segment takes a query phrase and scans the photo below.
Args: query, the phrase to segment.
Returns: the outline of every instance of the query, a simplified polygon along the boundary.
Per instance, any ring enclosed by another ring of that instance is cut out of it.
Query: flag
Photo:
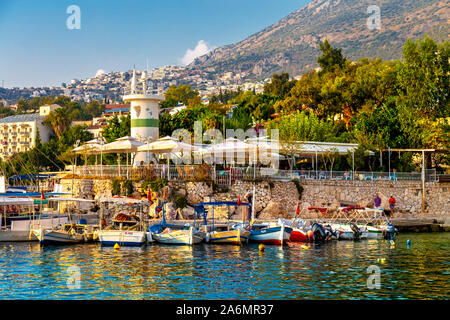
[[[43,191],[41,191],[41,200],[45,200],[46,198]]]
[[[296,214],[299,215],[300,213],[300,208],[298,203],[297,205]]]

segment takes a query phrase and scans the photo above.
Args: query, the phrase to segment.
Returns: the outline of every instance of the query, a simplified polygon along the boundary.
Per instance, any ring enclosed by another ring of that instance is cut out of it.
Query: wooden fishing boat
[[[254,242],[266,244],[281,245],[285,244],[289,241],[291,236],[292,228],[284,225],[268,224],[256,225],[254,223],[251,227],[251,231],[249,241]]]
[[[192,226],[189,224],[184,225],[170,224],[166,223],[165,212],[165,204],[168,202],[162,202],[161,205],[156,207],[155,209],[158,213],[162,211],[162,220],[159,222],[148,227],[147,232],[151,233],[151,238],[157,242],[164,244],[177,245],[192,245],[197,244],[203,241],[206,235],[206,233],[200,230],[198,225],[197,225],[194,216],[194,222]]]
[[[142,219],[134,215],[130,215],[122,213],[119,213],[114,217],[112,225],[101,229],[96,232],[96,236],[103,247],[104,246],[113,246],[117,244],[121,246],[140,246],[144,245],[147,241],[147,232],[143,230]]]
[[[116,230],[97,230],[97,236],[102,246],[113,246],[117,244],[121,246],[142,246],[146,241],[147,237],[147,233],[144,231],[117,230]]]
[[[50,212],[44,215],[39,215],[38,219],[34,214],[34,199],[30,197],[11,197],[0,197],[0,242],[16,242],[37,241],[37,238],[33,236],[30,237],[30,226],[33,224],[42,225],[46,228],[54,228],[64,223],[68,223],[68,217],[64,216],[56,215]]]
[[[230,221],[229,209],[226,223],[215,222],[214,217],[214,207],[221,206],[232,207],[230,206],[245,208],[251,208],[250,203],[245,203],[230,201],[219,201],[217,202],[207,202],[194,205],[195,215],[193,216],[199,218],[203,215],[203,227],[206,233],[205,241],[208,243],[231,244],[240,245],[244,243],[248,243],[250,236],[250,230],[242,227],[236,228],[232,228],[238,223]],[[211,207],[212,211],[212,220],[208,224],[208,210],[204,207]],[[242,224],[245,225],[245,217],[243,213],[243,219]]]
[[[206,235],[205,232],[199,230],[195,230],[194,227],[189,227],[189,229],[179,230],[175,230],[170,228],[166,228],[165,230],[160,233],[152,233],[152,238],[157,242],[165,244],[184,245],[190,245],[197,244],[203,241]]]
[[[231,244],[240,245],[244,243],[248,243],[250,236],[250,231],[244,230],[238,228],[234,230],[227,230],[221,231],[216,229],[216,230],[207,233],[205,238],[205,242],[210,243]]]
[[[85,242],[87,238],[86,229],[86,225],[70,224],[65,224],[60,228],[48,229],[44,229],[41,225],[37,228],[32,228],[30,232],[38,239],[41,244],[72,244]]]

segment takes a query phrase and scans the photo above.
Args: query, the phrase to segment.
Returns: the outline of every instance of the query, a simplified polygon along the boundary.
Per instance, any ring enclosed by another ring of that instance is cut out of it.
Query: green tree
[[[199,94],[197,90],[192,90],[190,85],[186,85],[182,84],[180,86],[172,85],[167,91],[165,95],[165,99],[168,101],[176,101],[178,105],[178,103],[182,103],[187,106],[188,104],[189,106],[189,100],[194,99],[199,96]]]
[[[341,49],[337,48],[333,48],[329,43],[327,39],[323,42],[318,43],[322,54],[317,60],[318,63],[324,73],[330,72],[334,72],[337,68],[344,68],[346,61],[345,57],[341,54]]]
[[[449,43],[447,42],[439,45],[429,37],[427,36],[422,40],[418,40],[415,42],[408,40],[405,45],[403,53],[403,62],[399,66],[399,70],[397,78],[398,86],[398,95],[397,102],[403,130],[408,134],[408,139],[417,147],[433,147],[432,139],[429,138],[429,129],[434,128],[438,131],[443,131],[443,126],[431,126],[436,122],[438,118],[445,118],[450,116],[449,95]]]
[[[58,138],[68,129],[71,123],[71,119],[67,112],[64,108],[59,108],[49,113],[51,114],[49,114],[45,119],[45,123],[52,127]]]
[[[119,138],[126,136],[131,136],[131,119],[130,114],[126,116],[120,116],[122,117],[115,116],[109,120],[108,124],[103,130],[103,136],[107,143],[113,142]]]
[[[276,74],[273,74],[272,79],[270,83],[265,84],[264,88],[264,92],[265,94],[279,97],[283,99],[285,98],[295,84],[296,80],[290,81],[288,73],[281,73],[280,75]]]

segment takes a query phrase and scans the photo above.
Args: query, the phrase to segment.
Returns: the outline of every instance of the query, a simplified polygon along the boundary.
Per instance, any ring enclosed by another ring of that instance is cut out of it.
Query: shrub
[[[168,182],[166,178],[161,178],[163,179],[149,180],[144,180],[144,183],[143,181],[141,189],[147,191],[149,187],[151,188],[152,192],[158,192],[164,187],[168,184]]]
[[[121,185],[119,180],[115,179],[113,179],[112,182],[112,192],[113,196],[117,196],[121,195]]]
[[[131,180],[125,180],[127,181],[123,182],[123,187],[125,190],[125,196],[127,197],[131,197],[134,191],[133,184]]]
[[[299,196],[299,200],[301,200],[303,191],[304,189],[302,185],[300,185],[299,181],[295,180],[292,180],[292,181],[295,185],[297,189]]]
[[[186,207],[187,205],[187,201],[186,197],[178,195],[176,195],[174,199],[175,203],[177,207],[178,208],[182,209]]]

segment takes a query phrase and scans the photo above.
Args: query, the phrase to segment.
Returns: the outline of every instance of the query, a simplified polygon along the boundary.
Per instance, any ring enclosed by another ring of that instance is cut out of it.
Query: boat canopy
[[[27,175],[16,175],[9,178],[11,180],[44,180],[51,179],[56,177],[56,174],[31,174]]]
[[[29,198],[14,198],[4,197],[0,197],[0,206],[15,205],[33,205],[33,199]]]

